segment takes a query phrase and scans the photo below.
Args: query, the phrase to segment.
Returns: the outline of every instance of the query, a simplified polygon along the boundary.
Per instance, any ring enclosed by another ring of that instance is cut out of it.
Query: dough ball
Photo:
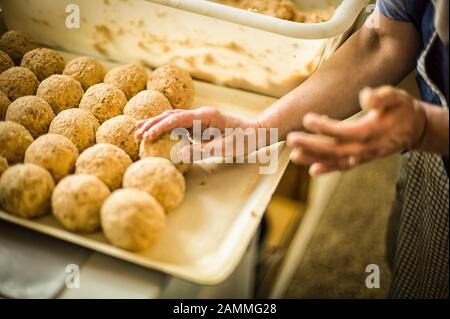
[[[148,78],[145,69],[141,66],[137,64],[129,64],[120,66],[110,70],[106,75],[104,79],[104,82],[115,86],[123,91],[129,100],[139,92],[145,89],[145,86]]]
[[[97,177],[107,185],[112,191],[120,187],[122,183],[123,176],[128,167],[133,163],[130,158],[122,149],[110,144],[97,144],[85,150],[79,157],[76,162],[76,174],[84,174],[93,175]]]
[[[101,210],[101,220],[102,228],[107,239],[115,246],[129,250],[137,251],[147,248],[155,242],[165,228],[166,222],[164,211],[160,204],[150,195],[146,192],[135,189],[122,189],[113,193],[105,202]]]
[[[40,97],[34,96],[25,96],[19,98],[12,102],[8,108],[6,115],[6,120],[18,123],[24,126],[34,138],[47,133],[51,122],[55,116],[52,109],[48,103]]]
[[[98,121],[93,114],[85,110],[77,108],[74,108],[63,111],[56,116],[50,125],[49,133],[63,135],[71,140],[77,148],[79,152],[81,152],[95,143],[95,135],[99,125]]]
[[[185,190],[185,181],[183,176],[168,159],[152,157],[154,158],[146,158],[139,161],[130,166],[126,172],[124,177],[123,184],[124,188],[135,188],[143,190],[155,197],[156,200],[162,205],[166,212],[168,212],[178,207],[184,198]]]
[[[25,96],[34,95],[38,87],[39,82],[33,72],[32,72],[26,68],[20,67],[13,67],[0,74],[0,90],[7,95],[10,101],[13,101],[20,97]]]
[[[25,153],[25,163],[30,163],[38,165],[49,171],[55,181],[57,182],[67,175],[73,172],[76,160],[79,154],[77,149],[70,139],[66,138],[65,136],[53,134],[46,134],[36,139],[28,148]]]
[[[170,102],[173,108],[177,109],[180,108],[184,109],[191,107],[195,94],[194,83],[189,73],[172,65],[165,65],[156,69],[150,78],[147,84],[147,89],[158,91],[165,95]]]
[[[0,40],[0,49],[9,55],[16,65],[20,63],[24,54],[38,47],[37,42],[27,35],[21,32],[12,30],[3,34]]]
[[[120,148],[126,152],[130,157],[134,161],[139,158],[139,146],[134,137],[136,129],[137,123],[132,117],[125,115],[119,115],[121,116],[114,117],[103,123],[97,131],[96,136],[96,143],[105,143],[114,145]]]
[[[8,168],[8,163],[7,159],[1,156],[0,157],[0,178],[1,176]]]
[[[6,70],[15,66],[15,65],[12,59],[4,52],[0,50],[0,73],[1,73]]]
[[[80,83],[85,91],[90,87],[96,84],[103,82],[106,72],[106,70],[100,62],[93,58],[89,57],[79,57],[70,61],[66,66],[63,72],[64,75],[69,75]]]
[[[4,121],[6,115],[7,109],[11,102],[10,101],[6,94],[1,91],[0,92],[0,121]]]
[[[79,106],[81,109],[85,109],[91,112],[98,120],[101,123],[111,118],[122,114],[123,109],[127,101],[126,97],[123,91],[109,84],[101,83],[93,86],[88,89],[82,98]]]
[[[123,111],[125,115],[129,115],[137,120],[143,120],[151,118],[156,116],[164,112],[164,111],[171,110],[172,106],[168,100],[164,95],[157,91],[151,90],[146,90],[139,93],[128,101]]]
[[[104,202],[110,195],[110,191],[106,185],[96,177],[91,175],[72,175],[63,179],[56,187],[51,198],[52,210],[54,216],[63,227],[71,231],[80,232],[94,232],[100,228],[100,209]]]
[[[174,163],[180,162],[180,163],[176,164],[175,165],[182,174],[186,174],[190,169],[192,165],[191,163],[181,163],[180,160],[178,156],[178,151],[184,146],[190,145],[180,141],[181,139],[177,140],[173,140],[170,138],[170,134],[166,133],[161,136],[158,140],[154,141],[150,141],[142,140],[139,153],[141,159],[149,157],[161,157],[172,161],[172,155]]]
[[[33,72],[36,76],[39,81],[42,81],[54,74],[61,74],[63,71],[65,66],[65,62],[63,57],[60,53],[50,49],[44,48],[37,48],[26,53],[23,57],[20,66],[27,68]]]
[[[45,215],[50,211],[50,200],[55,184],[49,172],[39,166],[32,164],[18,164],[7,169],[0,178],[0,202],[3,208],[10,213],[26,218],[33,218]]]
[[[78,107],[79,104],[84,92],[80,83],[69,76],[65,75],[52,75],[40,83],[36,95],[47,101],[52,108],[55,114],[57,114],[64,110]]]
[[[26,128],[19,124],[14,122],[8,121],[0,121],[0,156],[1,156],[7,159],[9,164],[13,164],[18,163],[23,161],[25,152],[29,145],[33,142],[33,138]]]

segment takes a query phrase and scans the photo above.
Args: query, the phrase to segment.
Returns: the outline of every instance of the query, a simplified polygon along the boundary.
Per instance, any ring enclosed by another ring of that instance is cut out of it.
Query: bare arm
[[[307,80],[297,88],[282,98],[269,108],[260,114],[257,119],[262,127],[279,127],[279,137],[284,140],[289,132],[302,129],[302,121],[305,114],[312,111],[337,119],[344,119],[359,111],[358,94],[366,86],[375,87],[386,84],[396,84],[400,81],[414,68],[419,50],[419,35],[412,24],[388,19],[375,11],[362,28],[358,31],[328,60]],[[380,19],[379,28],[371,27],[372,19]]]

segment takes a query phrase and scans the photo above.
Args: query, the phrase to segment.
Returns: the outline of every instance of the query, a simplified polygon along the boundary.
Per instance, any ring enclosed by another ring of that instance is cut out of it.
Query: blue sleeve
[[[406,2],[411,0],[377,0],[377,7],[381,14],[388,18],[395,20],[402,21],[409,21],[411,20],[407,12],[407,6]]]

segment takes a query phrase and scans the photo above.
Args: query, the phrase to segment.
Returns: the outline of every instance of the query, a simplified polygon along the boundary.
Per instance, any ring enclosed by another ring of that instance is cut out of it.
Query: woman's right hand
[[[209,128],[216,128],[223,132],[225,131],[225,128],[235,128],[239,127],[245,129],[249,127],[253,127],[256,123],[251,120],[246,120],[226,114],[212,107],[201,107],[201,108],[189,110],[183,110],[179,109],[167,111],[153,118],[143,120],[138,122],[135,136],[136,140],[140,141],[143,139],[153,141],[157,139],[164,133],[170,133],[173,129],[180,128],[184,128],[189,129],[193,127],[193,121],[200,121],[202,130]]]
[[[167,111],[153,118],[138,122],[135,137],[137,141],[145,140],[148,141],[153,141],[157,139],[165,133],[170,133],[173,129],[180,128],[191,129],[195,120],[200,122],[202,131],[210,128],[218,129],[223,135],[212,140],[195,146],[196,147],[211,149],[215,145],[228,143],[229,138],[224,135],[226,128],[241,128],[245,130],[248,128],[257,128],[261,127],[260,123],[255,119],[243,119],[230,115],[224,113],[212,107],[201,107],[201,108],[189,110],[181,110],[179,109]],[[192,152],[194,146],[190,146],[188,151]]]

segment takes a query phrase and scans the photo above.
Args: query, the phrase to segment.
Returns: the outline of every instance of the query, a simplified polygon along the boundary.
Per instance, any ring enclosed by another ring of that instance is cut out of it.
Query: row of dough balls
[[[11,31],[0,38],[0,48],[9,54],[0,54],[0,67],[3,68],[2,55],[12,56],[22,49],[22,59],[18,53],[14,55],[14,63],[21,61],[21,67],[15,67],[10,63],[0,75],[0,172],[0,203],[8,212],[27,218],[42,216],[53,206],[53,213],[63,226],[74,231],[88,232],[97,230],[101,224],[106,236],[114,245],[131,250],[143,249],[151,243],[164,225],[164,213],[176,208],[184,198],[185,186],[184,178],[170,161],[155,156],[169,158],[171,146],[176,142],[165,136],[155,143],[141,143],[140,152],[143,159],[131,165],[132,161],[139,159],[138,146],[133,138],[137,120],[155,116],[172,107],[189,107],[194,95],[192,80],[188,74],[172,66],[164,66],[156,70],[148,81],[144,68],[134,64],[117,67],[106,74],[102,83],[103,66],[92,58],[84,57],[73,60],[64,67],[64,60],[59,59],[57,51],[31,48],[25,52],[26,35]],[[184,172],[189,164],[181,164],[178,168]],[[8,168],[8,164],[21,163],[24,159],[26,164],[18,164]],[[125,189],[115,190],[122,185],[122,176]],[[62,65],[64,75],[58,74]],[[34,89],[39,80],[35,96]],[[69,175],[75,170],[76,175]]]

